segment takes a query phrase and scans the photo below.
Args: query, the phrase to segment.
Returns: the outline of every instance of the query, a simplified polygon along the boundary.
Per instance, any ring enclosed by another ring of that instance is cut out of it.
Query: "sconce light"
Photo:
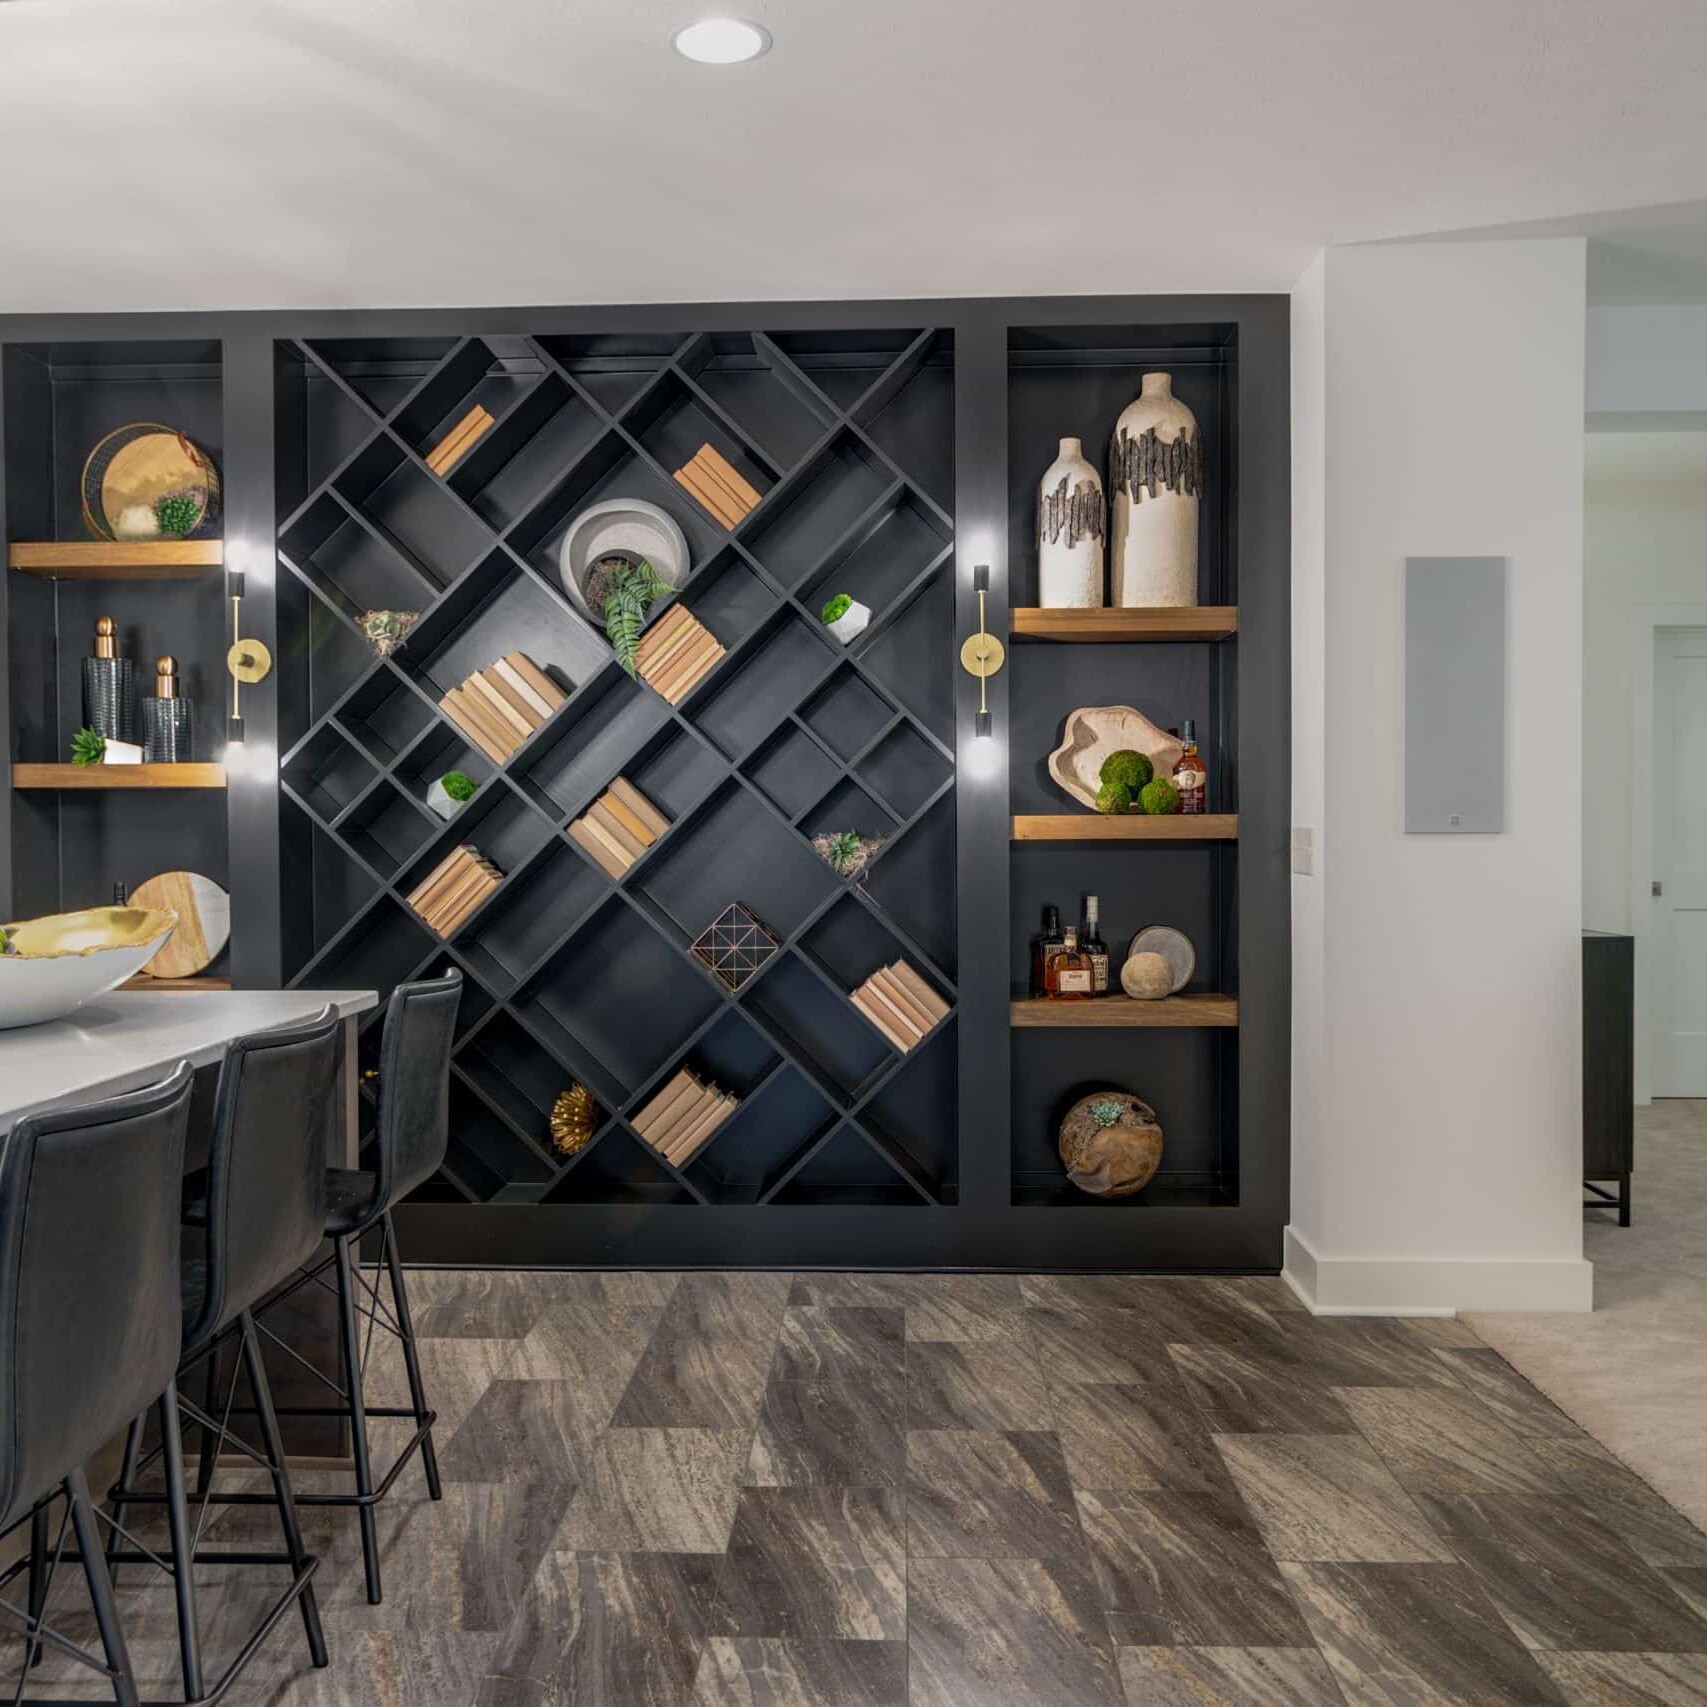
[[[975,717],[975,737],[986,738],[993,735],[993,716],[987,705],[987,678],[1002,669],[1006,651],[1000,640],[986,631],[986,599],[989,588],[990,572],[988,565],[977,565],[974,572],[974,589],[978,595],[979,617],[978,632],[964,642],[960,656],[963,668],[978,678],[980,683],[980,705]]]
[[[240,693],[242,684],[254,685],[264,680],[271,671],[272,661],[269,649],[259,639],[243,637],[241,631],[241,603],[244,591],[244,574],[240,569],[227,572],[227,590],[232,606],[232,644],[227,653],[227,668],[233,680],[231,712],[228,722],[227,742],[238,746],[244,742],[244,721],[241,714]]]

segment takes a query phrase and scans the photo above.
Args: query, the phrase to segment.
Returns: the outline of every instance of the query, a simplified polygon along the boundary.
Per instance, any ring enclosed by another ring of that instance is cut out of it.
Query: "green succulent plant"
[[[72,763],[83,766],[99,764],[104,760],[106,738],[91,727],[82,727],[72,737],[71,745]]]
[[[1132,790],[1124,783],[1116,780],[1104,781],[1098,791],[1096,799],[1097,810],[1102,813],[1112,815],[1124,814],[1132,809]]]
[[[646,559],[619,565],[606,577],[603,610],[607,638],[620,664],[631,677],[637,677],[637,648],[647,615],[654,604],[674,591]]]
[[[1098,1128],[1108,1128],[1118,1123],[1124,1111],[1123,1104],[1113,1099],[1105,1098],[1092,1102],[1089,1106],[1088,1112]]]
[[[451,799],[460,803],[464,803],[473,798],[477,790],[477,786],[466,774],[456,771],[445,772],[439,780],[445,792]]]
[[[1142,811],[1151,815],[1167,815],[1177,813],[1180,808],[1179,791],[1169,779],[1157,777],[1145,785],[1140,792],[1139,801]]]
[[[840,592],[827,600],[821,608],[821,622],[827,626],[838,620],[850,609],[853,602],[850,595]]]
[[[197,498],[184,492],[161,497],[154,503],[154,515],[161,534],[170,537],[183,537],[193,531],[201,519],[202,507]]]
[[[1099,783],[1119,782],[1135,793],[1151,780],[1154,774],[1152,762],[1147,756],[1135,750],[1123,749],[1110,754],[1103,762],[1099,772]]]

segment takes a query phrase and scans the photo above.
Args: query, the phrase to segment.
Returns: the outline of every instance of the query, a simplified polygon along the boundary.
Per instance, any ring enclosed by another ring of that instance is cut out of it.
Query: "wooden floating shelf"
[[[9,547],[7,561],[11,569],[45,578],[75,580],[197,580],[206,570],[219,568],[223,562],[223,539],[216,539],[161,541],[117,541],[17,542]]]
[[[1236,840],[1238,833],[1237,814],[1215,814],[1150,816],[1139,814],[1105,815],[1085,812],[1072,814],[1017,815],[1012,818],[1012,839],[1019,841],[1164,841],[1182,842]]]
[[[1022,1028],[1222,1028],[1238,1026],[1238,1002],[1234,997],[1210,993],[1183,995],[1139,1002],[1123,995],[1083,1001],[1066,1001],[1047,999],[1016,999],[1009,1004],[1011,1025]]]
[[[226,977],[195,976],[180,978],[158,978],[139,973],[118,986],[119,991],[146,993],[213,991],[227,991],[231,989],[231,980]]]
[[[1238,606],[1189,606],[1136,608],[1108,607],[1086,608],[1016,607],[1010,611],[1011,634],[1019,638],[1087,643],[1214,641],[1232,637],[1237,632]]]
[[[78,765],[70,763],[15,763],[12,768],[13,789],[91,790],[188,789],[224,789],[227,784],[225,767],[220,763],[194,762],[129,765]]]

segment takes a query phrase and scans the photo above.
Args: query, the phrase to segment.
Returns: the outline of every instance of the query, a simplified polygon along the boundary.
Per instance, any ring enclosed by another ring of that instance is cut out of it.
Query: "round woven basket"
[[[176,428],[145,422],[125,425],[104,436],[89,453],[81,476],[81,503],[84,524],[91,535],[100,540],[202,537],[218,529],[221,483],[212,459]],[[161,498],[187,496],[196,507],[193,526],[164,536],[139,529],[121,529],[120,520],[126,513],[141,510],[151,517]]]

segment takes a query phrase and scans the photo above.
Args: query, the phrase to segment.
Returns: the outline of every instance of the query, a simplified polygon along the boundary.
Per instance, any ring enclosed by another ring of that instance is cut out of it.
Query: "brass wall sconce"
[[[1001,669],[1005,660],[1005,648],[1000,640],[986,631],[986,599],[989,588],[990,572],[988,565],[978,565],[974,572],[974,589],[978,595],[979,621],[977,633],[966,640],[961,648],[960,659],[964,669],[978,678],[980,685],[980,703],[975,719],[975,736],[983,738],[993,735],[993,716],[987,706],[987,679]]]
[[[257,638],[243,638],[241,631],[241,606],[244,590],[243,571],[228,571],[227,590],[232,609],[232,644],[227,653],[227,666],[233,682],[227,738],[229,744],[242,744],[244,740],[244,722],[241,712],[240,694],[242,685],[254,685],[264,680],[272,669],[272,657],[266,645]]]

